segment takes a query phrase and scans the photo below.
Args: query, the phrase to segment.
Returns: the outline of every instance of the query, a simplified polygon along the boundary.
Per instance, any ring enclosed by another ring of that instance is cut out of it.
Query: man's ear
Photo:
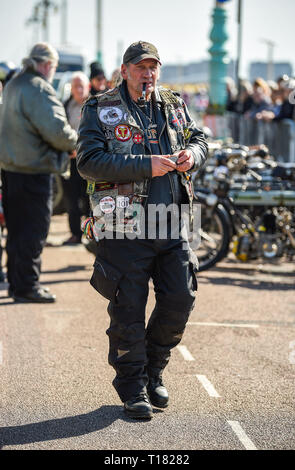
[[[124,80],[125,79],[126,81],[128,74],[128,66],[126,64],[122,64],[121,67],[121,74]]]
[[[45,64],[46,70],[48,70],[49,71],[52,66],[52,62],[51,61],[47,61]]]

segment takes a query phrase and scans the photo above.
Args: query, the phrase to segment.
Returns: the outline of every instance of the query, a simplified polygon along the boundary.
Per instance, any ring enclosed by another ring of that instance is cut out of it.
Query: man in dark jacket
[[[105,92],[107,89],[107,82],[104,71],[100,63],[98,62],[94,62],[90,64],[90,86],[91,84],[90,93],[92,95],[94,95]]]
[[[124,54],[121,70],[123,82],[120,86],[98,96],[90,98],[84,108],[78,133],[77,164],[81,176],[88,180],[88,191],[93,212],[92,231],[97,241],[97,255],[91,285],[110,301],[108,311],[111,321],[107,333],[109,337],[109,363],[114,367],[116,374],[113,384],[123,403],[125,412],[132,418],[152,418],[152,405],[163,408],[168,406],[168,393],[162,379],[163,371],[169,360],[171,349],[180,342],[190,313],[194,305],[197,283],[195,273],[196,263],[188,246],[180,212],[181,205],[189,205],[192,214],[192,191],[190,183],[190,172],[198,168],[206,161],[207,145],[203,134],[191,119],[184,102],[173,91],[157,87],[160,65],[158,50],[152,44],[140,41],[131,45]],[[156,305],[145,328],[145,313],[150,279],[154,281]]]
[[[7,274],[9,285],[9,294],[17,302],[55,302],[55,297],[47,288],[42,288],[39,281],[41,266],[41,254],[48,234],[51,214],[51,173],[64,172],[68,163],[68,153],[74,150],[77,137],[76,132],[68,125],[63,105],[59,102],[51,84],[58,61],[58,53],[48,43],[39,43],[34,46],[28,58],[24,59],[22,71],[8,83],[4,90],[2,119],[0,130],[0,160],[3,195],[3,205],[8,236],[6,248],[7,252]]]
[[[81,216],[89,214],[89,207],[88,198],[86,192],[86,181],[82,179],[77,170],[75,157],[77,152],[73,152],[69,169],[70,173],[69,177],[62,178],[63,187],[65,196],[66,208],[68,213],[69,225],[71,231],[71,235],[68,239],[64,241],[63,245],[75,245],[81,243],[82,232],[81,231]],[[67,118],[71,127],[77,131],[80,123],[81,111],[82,105],[89,95],[89,79],[83,72],[79,71],[73,74],[71,82],[71,96],[64,104]]]
[[[294,97],[295,83],[295,79],[291,79],[282,85],[283,93],[283,102],[280,109],[278,113],[274,118],[274,121],[279,121],[285,119],[295,120],[295,110]],[[292,98],[293,95],[293,100]]]
[[[287,81],[284,81],[281,86],[282,96],[282,103],[277,110],[263,111],[260,114],[260,118],[268,122],[272,121],[276,122],[287,119],[290,120],[295,120],[295,105],[294,100],[295,80],[291,79]]]

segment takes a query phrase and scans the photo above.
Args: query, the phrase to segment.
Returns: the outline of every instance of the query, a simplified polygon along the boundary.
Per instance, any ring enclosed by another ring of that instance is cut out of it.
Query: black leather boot
[[[161,375],[157,375],[159,376],[151,376],[149,377],[149,381],[147,387],[147,392],[151,403],[155,406],[161,408],[166,408],[168,405],[169,398],[167,390],[163,383]]]
[[[142,392],[136,396],[132,397],[124,403],[124,410],[127,415],[132,418],[137,419],[151,419],[153,415],[153,411],[148,397],[145,392]]]

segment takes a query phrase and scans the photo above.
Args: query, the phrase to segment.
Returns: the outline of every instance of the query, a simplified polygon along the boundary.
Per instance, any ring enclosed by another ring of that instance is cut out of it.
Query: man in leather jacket
[[[128,416],[136,419],[152,417],[152,405],[162,408],[168,407],[168,392],[163,383],[162,373],[169,360],[171,349],[180,342],[190,313],[193,308],[197,286],[196,274],[197,266],[189,248],[179,208],[186,204],[192,217],[192,194],[190,173],[203,165],[207,155],[207,146],[203,133],[195,126],[182,99],[174,92],[157,86],[161,62],[156,48],[152,44],[140,41],[129,46],[124,55],[121,70],[123,81],[120,86],[99,95],[89,98],[84,107],[78,133],[77,156],[77,168],[82,177],[88,180],[88,190],[93,217],[89,222],[90,230],[97,242],[97,254],[91,283],[94,288],[110,301],[108,311],[111,321],[107,333],[109,337],[109,363],[114,367],[116,374],[113,384],[124,405],[124,409]],[[156,304],[145,328],[145,314],[150,278],[154,284]]]

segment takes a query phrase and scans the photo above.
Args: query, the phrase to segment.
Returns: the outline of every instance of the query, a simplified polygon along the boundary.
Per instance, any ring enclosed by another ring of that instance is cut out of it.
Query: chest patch
[[[143,136],[139,133],[135,133],[133,136],[133,142],[137,144],[141,144],[143,141]]]
[[[114,131],[116,139],[123,142],[127,141],[131,138],[132,134],[129,126],[125,125],[118,125],[117,127],[116,125],[115,131]]]
[[[109,196],[102,198],[100,201],[99,206],[102,212],[106,214],[112,213],[114,211],[116,204],[115,205],[115,200],[111,197],[110,196],[108,197]]]
[[[104,124],[111,125],[113,126],[117,124],[121,121],[123,117],[123,113],[121,109],[117,107],[106,107],[102,109],[101,109],[99,113],[99,118]]]

